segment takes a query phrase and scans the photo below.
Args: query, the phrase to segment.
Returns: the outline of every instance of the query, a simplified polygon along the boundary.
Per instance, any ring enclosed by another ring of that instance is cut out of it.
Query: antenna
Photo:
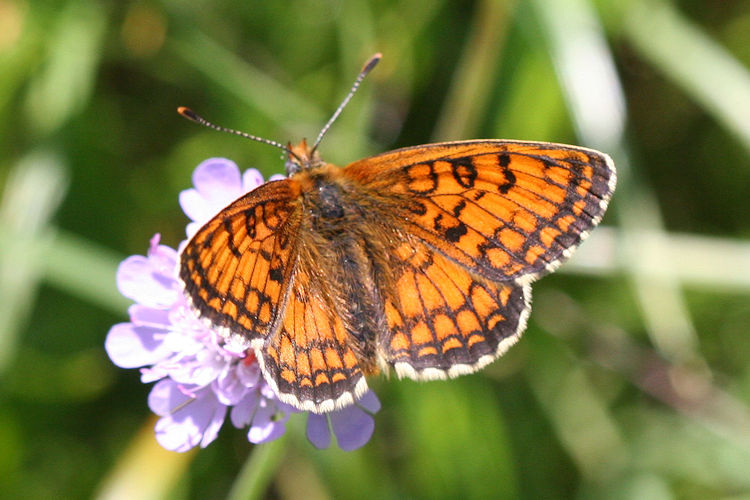
[[[237,135],[241,137],[273,146],[280,149],[296,159],[300,165],[304,163],[302,159],[291,149],[276,141],[263,138],[247,133],[217,125],[207,120],[199,115],[189,108],[181,106],[177,108],[177,112],[183,117],[200,125],[219,131]],[[358,89],[362,81],[367,75],[376,65],[382,57],[382,53],[376,53],[367,61],[356,78],[349,92],[320,132],[313,146],[309,152],[309,157],[312,158],[314,153],[324,136],[341,113]]]
[[[358,89],[362,81],[367,75],[376,65],[382,57],[382,53],[376,53],[367,61],[356,78],[349,92],[320,132],[315,142],[310,151],[310,157],[314,153],[324,136],[341,113]]]
[[[270,145],[278,148],[297,159],[301,164],[302,161],[291,149],[278,142],[236,130],[220,126],[208,121],[189,108],[181,106],[177,108],[177,112],[182,116],[189,120],[201,125],[215,130],[240,136],[244,138]]]

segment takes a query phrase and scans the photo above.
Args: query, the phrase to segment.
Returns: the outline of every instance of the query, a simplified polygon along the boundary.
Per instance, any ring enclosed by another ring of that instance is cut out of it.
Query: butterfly
[[[420,380],[444,379],[474,372],[496,359],[520,338],[530,312],[531,282],[557,268],[600,221],[616,185],[614,162],[604,153],[580,147],[549,143],[489,139],[438,143],[397,149],[338,167],[322,160],[317,150],[320,140],[380,57],[377,53],[365,66],[346,97],[310,148],[304,140],[293,147],[214,125],[185,107],[178,112],[199,124],[277,146],[287,152],[287,178],[263,184],[232,203],[197,231],[181,252],[179,276],[192,308],[224,336],[252,347],[266,381],[282,401],[302,410],[324,413],[350,405],[367,391],[367,375],[394,370],[397,376]]]

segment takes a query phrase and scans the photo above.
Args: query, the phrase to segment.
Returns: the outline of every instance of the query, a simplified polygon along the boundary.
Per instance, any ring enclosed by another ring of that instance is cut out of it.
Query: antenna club
[[[196,122],[200,122],[200,117],[193,111],[189,108],[183,106],[177,107],[177,112],[182,116],[192,121]]]
[[[382,57],[382,53],[378,52],[372,56],[365,64],[360,72],[365,74],[370,72],[380,60]]]

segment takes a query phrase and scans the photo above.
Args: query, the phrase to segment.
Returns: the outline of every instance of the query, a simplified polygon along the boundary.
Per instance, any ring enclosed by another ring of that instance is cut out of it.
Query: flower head
[[[163,447],[176,451],[186,451],[196,446],[205,447],[215,439],[228,414],[233,425],[238,428],[248,428],[248,440],[254,444],[270,441],[282,435],[290,415],[299,411],[280,401],[263,378],[253,351],[229,343],[197,317],[188,304],[177,277],[179,261],[177,250],[161,244],[158,233],[152,239],[146,256],[130,256],[120,264],[117,274],[117,286],[121,293],[136,302],[129,309],[130,322],[113,325],[105,341],[106,352],[116,365],[125,368],[140,368],[142,383],[155,382],[148,399],[149,408],[161,417],[156,425],[156,438]],[[215,157],[202,162],[193,173],[194,187],[180,193],[180,205],[191,220],[186,229],[188,238],[229,203],[263,183],[262,174],[251,168],[241,175],[236,163]],[[342,449],[349,450],[359,448],[368,441],[374,429],[373,414],[379,410],[379,403],[374,393],[368,393],[355,405],[323,415],[309,414],[307,437],[318,448],[330,446],[331,428]],[[275,175],[269,181],[284,177]]]

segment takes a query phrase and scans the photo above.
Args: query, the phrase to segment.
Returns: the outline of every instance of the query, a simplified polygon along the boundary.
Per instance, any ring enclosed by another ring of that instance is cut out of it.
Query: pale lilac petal
[[[197,353],[205,349],[205,344],[199,340],[187,334],[177,326],[173,324],[170,329],[163,338],[164,347],[174,352],[180,352],[181,358],[190,360],[195,357]]]
[[[236,428],[240,428],[244,427],[250,423],[256,408],[258,405],[259,399],[257,391],[249,391],[240,401],[233,406],[230,415],[231,422]]]
[[[285,175],[279,174],[274,174],[270,176],[267,182],[269,182],[283,180],[287,178]]]
[[[251,168],[245,171],[242,176],[242,185],[243,193],[249,192],[261,185],[264,181],[262,174],[257,169]]]
[[[186,233],[189,239],[207,222],[224,208],[242,195],[256,188],[263,183],[263,175],[256,169],[247,169],[240,178],[239,170],[235,164],[229,160],[218,158],[214,158],[200,164],[197,168],[194,177],[195,188],[182,191],[179,196],[179,203],[185,213],[192,221],[186,226]]]
[[[268,400],[274,402],[278,411],[283,412],[287,414],[299,413],[301,411],[290,405],[280,401],[276,399],[275,393],[274,396]]]
[[[152,412],[160,416],[165,416],[170,414],[172,410],[187,402],[190,398],[184,394],[184,392],[179,389],[178,384],[171,380],[165,379],[155,384],[149,394],[148,399],[148,405]]]
[[[329,414],[332,430],[336,437],[338,445],[342,450],[351,451],[361,447],[368,442],[374,431],[375,422],[372,416],[357,405],[352,405]]]
[[[265,383],[260,386],[259,391],[260,389],[260,394],[267,399],[271,400],[276,399],[276,394],[274,391],[268,384]]]
[[[219,199],[228,199],[232,200],[241,194],[242,181],[239,169],[234,161],[224,158],[210,158],[200,163],[194,171],[192,178],[194,186],[205,198],[210,200]]]
[[[129,307],[128,311],[131,322],[137,326],[149,326],[155,328],[159,328],[166,331],[171,326],[170,315],[170,311],[163,309],[157,309],[137,304],[135,304]]]
[[[222,346],[222,350],[227,354],[237,358],[238,360],[242,359],[246,357],[249,346],[249,341],[245,339],[241,338],[237,341],[237,336],[233,336],[228,339],[221,337],[221,339],[223,342]]]
[[[177,251],[178,255],[181,255],[189,240],[185,239],[187,240],[183,240],[178,244]],[[188,234],[188,238],[192,237],[190,236],[192,235]],[[187,225],[189,226],[194,223],[191,223]],[[199,227],[195,229],[197,230]]]
[[[289,419],[290,413],[279,410],[274,404],[259,406],[255,414],[250,428],[248,434],[248,439],[251,443],[258,444],[274,440],[281,436],[285,431],[285,422]]]
[[[191,222],[187,224],[186,229],[186,237],[189,239],[193,237],[201,228],[203,225],[203,223],[193,222]]]
[[[277,421],[272,421],[261,427],[253,425],[248,432],[248,441],[254,444],[259,444],[272,441],[277,439],[285,433],[286,429],[285,425],[287,420],[289,419],[289,414],[284,414],[284,419]]]
[[[204,322],[198,318],[194,312],[188,307],[184,296],[181,293],[178,301],[169,309],[169,320],[172,326],[173,331],[179,334],[182,338],[183,344],[180,349],[185,352],[198,352],[191,349],[197,348],[199,346],[214,345],[217,343],[212,341],[214,338],[214,334]],[[172,340],[167,338],[165,341]]]
[[[369,390],[356,402],[357,405],[362,407],[366,410],[373,414],[378,412],[381,408],[381,404],[379,400],[374,392]]]
[[[203,436],[199,431],[196,426],[189,424],[179,424],[169,417],[163,417],[157,421],[154,429],[157,442],[164,448],[171,451],[180,452],[185,452],[193,448],[199,444]]]
[[[164,416],[157,423],[155,427],[157,441],[165,448],[174,451],[184,452],[198,445],[205,447],[216,438],[225,418],[227,407],[219,403],[211,391],[204,389],[195,393],[195,398],[188,396],[177,384],[170,380],[163,380],[155,385],[149,396],[149,407],[156,413]]]
[[[161,234],[157,233],[152,237],[147,255],[150,263],[156,272],[162,274],[166,277],[170,277],[176,280],[176,265],[178,256],[176,251],[170,247],[159,244]]]
[[[168,376],[169,374],[169,359],[166,362],[154,364],[152,367],[146,368],[141,368],[141,382],[146,384],[158,381]]]
[[[175,365],[173,369],[169,370],[169,377],[178,382],[184,384],[191,384],[199,386],[208,385],[217,378],[226,366],[226,361],[217,351],[210,349],[203,349],[192,359],[186,358],[182,359],[180,363]]]
[[[260,368],[257,362],[247,363],[243,359],[236,368],[236,373],[241,382],[247,387],[253,387],[259,383],[261,376]]]
[[[325,449],[329,447],[331,442],[331,434],[328,425],[328,419],[326,415],[317,414],[313,413],[309,413],[307,423],[306,434],[309,441],[318,449]]]
[[[245,337],[238,335],[233,335],[228,338],[224,338],[216,332],[213,333],[225,343],[222,345],[224,351],[232,354],[239,359],[243,357],[246,352],[251,348],[250,341]]]
[[[171,352],[163,346],[160,337],[164,335],[164,331],[148,327],[140,327],[130,323],[121,323],[113,326],[107,335],[105,342],[105,350],[114,364],[123,368],[134,368],[154,364],[166,358]]]
[[[232,366],[224,370],[221,373],[212,384],[212,388],[220,401],[224,404],[231,405],[237,404],[244,396],[248,389],[237,374],[236,368]]]
[[[179,204],[185,214],[193,221],[206,221],[218,212],[213,212],[213,207],[209,206],[201,194],[196,189],[192,188],[190,189],[184,190],[179,193]],[[195,222],[191,223],[200,227],[201,223]]]
[[[243,194],[243,181],[238,168],[233,161],[222,158],[212,158],[201,163],[194,172],[193,177],[194,189],[189,189],[180,193],[179,201],[183,210],[195,223],[202,224],[206,222],[238,197]]]
[[[175,281],[159,273],[149,261],[148,257],[140,256],[131,256],[124,260],[117,269],[117,283],[119,291],[125,296],[145,306],[163,309],[168,307],[175,302],[178,292]]]

